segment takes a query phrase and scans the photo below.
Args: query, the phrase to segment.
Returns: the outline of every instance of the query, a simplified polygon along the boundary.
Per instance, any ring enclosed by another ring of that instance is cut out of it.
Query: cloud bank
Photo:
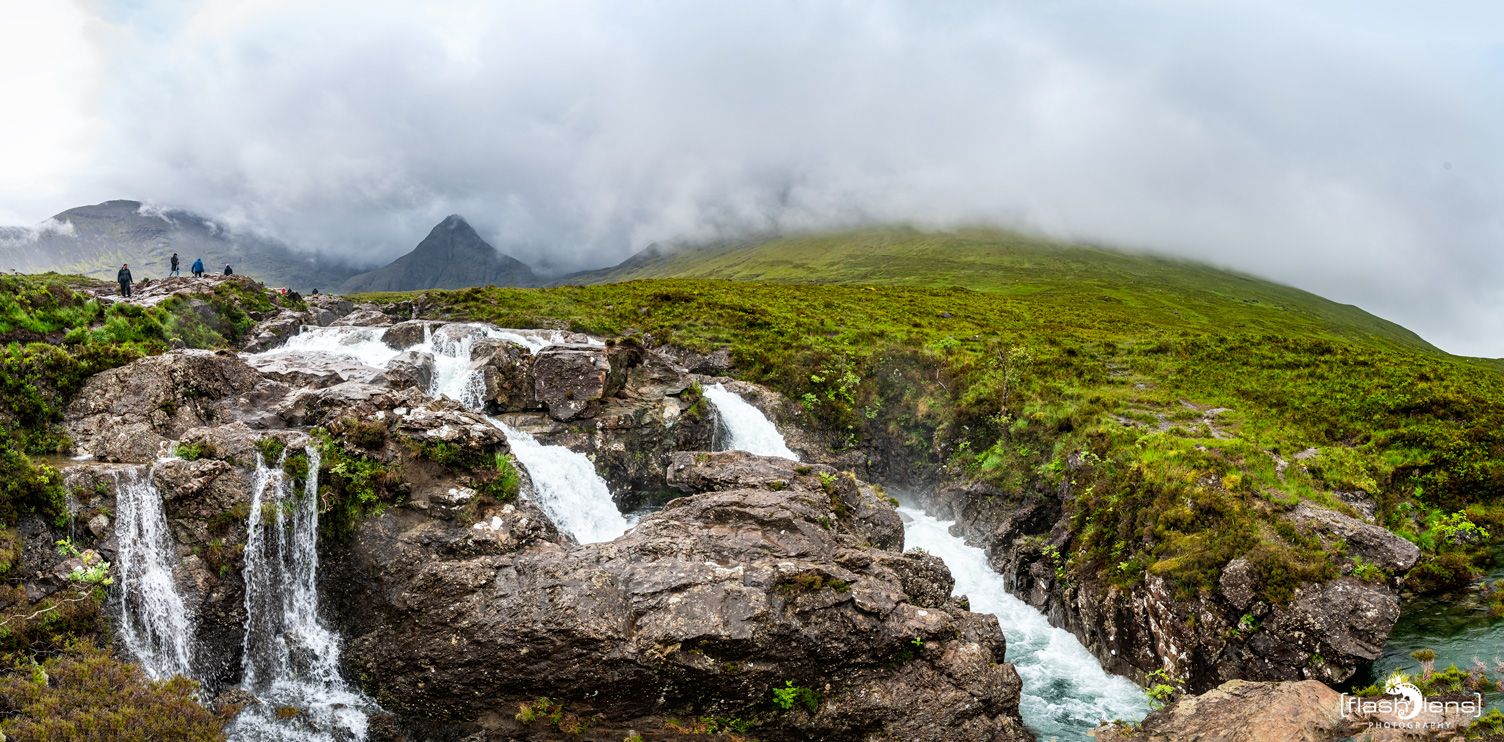
[[[0,172],[0,213],[33,222],[66,206],[121,196],[192,209],[239,228],[268,232],[293,244],[373,262],[408,251],[444,214],[461,212],[490,240],[525,261],[554,272],[609,265],[651,242],[893,221],[929,226],[992,223],[1192,257],[1265,275],[1396,319],[1453,352],[1504,356],[1503,156],[1497,122],[1504,121],[1504,12],[1489,4],[1449,4],[1445,11],[1397,2],[1332,3],[1316,8],[1252,1],[1103,3],[691,2],[367,2],[283,2],[63,4],[32,26],[72,43],[77,61],[29,91],[46,125],[1,135],[48,185],[39,192]],[[51,148],[20,147],[14,138],[43,138]]]

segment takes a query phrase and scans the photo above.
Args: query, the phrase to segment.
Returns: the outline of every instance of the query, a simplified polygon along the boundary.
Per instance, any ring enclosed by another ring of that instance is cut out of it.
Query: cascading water
[[[563,446],[544,445],[526,433],[494,420],[491,422],[506,434],[513,453],[532,479],[538,504],[556,525],[583,543],[611,540],[624,533],[630,524],[617,509],[605,481],[596,473],[590,459]],[[483,380],[471,364],[471,348],[479,339],[499,339],[518,343],[534,354],[545,347],[568,341],[562,332],[543,330],[511,330],[478,323],[449,323],[436,329],[425,324],[422,343],[407,350],[430,355],[435,363],[428,394],[453,398],[469,409],[479,411],[483,405]],[[380,340],[388,327],[306,327],[281,346],[256,356],[267,357],[283,354],[340,356],[380,370],[404,351],[396,350]]]
[[[122,641],[150,677],[161,680],[176,675],[190,676],[192,622],[174,582],[171,567],[172,540],[169,536],[160,493],[152,482],[151,472],[133,473],[116,473],[116,535],[119,543],[116,561],[120,600],[119,634]]]
[[[532,436],[493,419],[492,421],[507,437],[512,453],[527,471],[533,483],[535,501],[554,524],[582,543],[609,541],[623,535],[630,524],[616,507],[607,483],[601,478],[588,458],[563,446],[541,444]]]
[[[1014,664],[1024,684],[1019,710],[1027,726],[1043,739],[1088,740],[1086,732],[1104,720],[1139,721],[1149,710],[1144,692],[1128,679],[1106,673],[1086,648],[1067,631],[1051,626],[1043,614],[1006,592],[1002,576],[990,568],[984,551],[969,545],[949,532],[952,522],[941,521],[914,507],[901,507],[907,546],[921,548],[943,560],[955,579],[954,594],[969,596],[972,610],[997,615],[1007,641],[1007,660]]]
[[[738,395],[728,390],[720,382],[704,388],[704,394],[715,406],[719,420],[724,427],[725,438],[724,445],[731,450],[738,450],[760,455],[781,457],[798,461],[798,456],[787,447],[785,440],[776,427],[762,412]]]
[[[1087,740],[1086,732],[1104,720],[1119,719],[1137,721],[1148,712],[1146,694],[1129,680],[1106,673],[1093,656],[1068,632],[1051,626],[1045,616],[1008,593],[1001,576],[991,569],[982,550],[969,546],[949,531],[950,522],[942,522],[916,508],[899,508],[904,520],[906,544],[922,548],[943,559],[955,579],[955,593],[969,596],[972,609],[997,615],[1007,641],[1007,655],[1024,681],[1020,710],[1027,725],[1043,739]],[[730,449],[794,458],[776,427],[764,414],[718,383],[704,390],[715,404],[726,428],[727,444]]]
[[[246,620],[242,687],[262,701],[240,713],[230,731],[232,740],[364,739],[371,701],[345,684],[339,673],[340,644],[338,636],[324,624],[320,616],[317,589],[318,470],[321,462],[316,448],[306,448],[308,474],[300,491],[282,469],[287,453],[271,468],[258,454],[253,483],[244,568]],[[282,709],[294,709],[296,714],[277,713]]]

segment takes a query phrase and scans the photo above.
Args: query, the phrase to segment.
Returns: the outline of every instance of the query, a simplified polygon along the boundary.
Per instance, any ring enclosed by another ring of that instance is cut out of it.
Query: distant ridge
[[[33,227],[0,227],[0,270],[30,273],[52,271],[112,279],[122,263],[130,263],[137,280],[167,275],[171,253],[178,252],[182,272],[186,274],[195,259],[202,258],[208,271],[219,272],[229,263],[238,274],[250,276],[269,285],[304,290],[335,285],[357,272],[344,263],[300,252],[280,242],[255,235],[239,233],[201,215],[178,209],[166,209],[122,199],[68,209]]]
[[[451,289],[488,285],[518,287],[540,286],[540,280],[526,264],[500,252],[478,235],[463,217],[456,214],[445,218],[410,252],[385,266],[350,278],[338,288],[341,293]]]

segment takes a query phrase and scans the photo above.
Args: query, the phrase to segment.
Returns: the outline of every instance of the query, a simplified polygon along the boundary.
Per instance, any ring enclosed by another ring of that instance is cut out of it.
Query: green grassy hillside
[[[1351,306],[1333,302],[1308,292],[1199,263],[1087,246],[1066,244],[1000,230],[973,230],[950,233],[926,233],[911,229],[891,228],[782,238],[761,243],[668,251],[627,261],[621,266],[578,276],[584,284],[655,278],[702,278],[789,283],[879,284],[924,287],[961,287],[1019,297],[1036,296],[1049,303],[1072,308],[1084,301],[1121,302],[1127,314],[1146,324],[1180,327],[1218,327],[1228,330],[1341,334],[1351,338],[1385,342],[1408,348],[1435,349],[1411,331]]]
[[[739,376],[769,384],[802,403],[838,445],[901,453],[919,472],[945,466],[1025,496],[1046,496],[1066,480],[1074,485],[1068,571],[1127,585],[1154,573],[1187,590],[1209,589],[1226,561],[1242,554],[1256,563],[1269,598],[1283,600],[1298,582],[1345,572],[1386,579],[1341,551],[1330,553],[1293,531],[1279,515],[1303,499],[1352,513],[1341,493],[1361,491],[1376,501],[1384,524],[1422,545],[1426,561],[1408,579],[1416,589],[1442,589],[1464,583],[1488,557],[1485,530],[1504,536],[1504,374],[1494,362],[1448,356],[1395,324],[1297,290],[1199,265],[1083,247],[1063,247],[996,231],[939,234],[884,230],[799,238],[635,261],[631,275],[692,276],[539,290],[475,289],[424,294],[428,314],[525,326],[558,324],[605,335],[642,334],[694,348],[731,347]],[[387,302],[415,298],[395,294],[372,297]]]

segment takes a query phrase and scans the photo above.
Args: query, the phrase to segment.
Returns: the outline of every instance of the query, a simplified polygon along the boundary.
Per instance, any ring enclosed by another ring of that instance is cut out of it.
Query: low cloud
[[[444,214],[461,212],[492,242],[544,270],[563,271],[612,264],[651,242],[883,222],[939,227],[982,222],[1183,255],[1270,276],[1402,322],[1451,351],[1504,356],[1504,262],[1499,259],[1504,154],[1498,145],[1504,17],[1494,5],[1457,5],[1444,15],[1405,2],[1339,3],[1312,8],[1257,2],[927,4],[878,2],[793,3],[377,2],[148,4],[134,11],[102,9],[79,26],[102,62],[91,72],[88,120],[98,126],[88,167],[70,167],[63,207],[114,196],[199,210],[233,229],[271,233],[289,243],[367,261],[388,260],[411,248]]]

